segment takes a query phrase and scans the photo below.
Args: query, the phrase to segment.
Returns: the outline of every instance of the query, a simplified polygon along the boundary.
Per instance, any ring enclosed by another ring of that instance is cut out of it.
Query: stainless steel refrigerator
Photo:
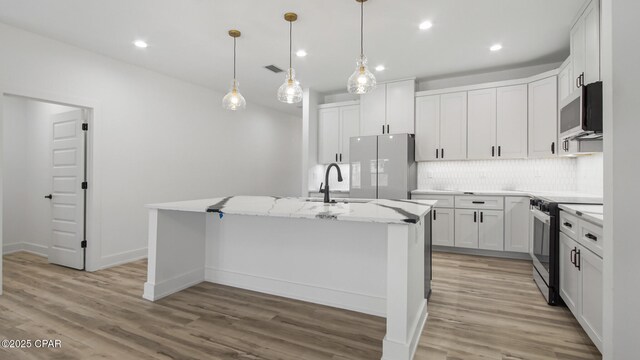
[[[415,140],[413,134],[394,134],[386,135],[354,137],[350,138],[350,198],[408,199],[411,191],[416,189],[417,177],[417,165],[415,161]]]

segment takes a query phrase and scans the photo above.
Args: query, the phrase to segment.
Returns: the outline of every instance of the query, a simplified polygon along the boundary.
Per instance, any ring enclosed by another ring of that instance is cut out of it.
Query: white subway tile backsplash
[[[581,156],[577,158],[577,190],[582,193],[591,194],[599,196],[603,196],[603,188],[604,186],[603,181],[604,177],[603,170],[603,153],[596,153],[588,156]]]

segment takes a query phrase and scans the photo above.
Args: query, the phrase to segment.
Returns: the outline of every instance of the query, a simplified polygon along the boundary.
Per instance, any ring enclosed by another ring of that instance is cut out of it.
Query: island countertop
[[[337,199],[338,203],[325,204],[319,198],[305,198],[262,196],[231,196],[214,198],[155,204],[150,204],[145,207],[152,209],[197,212],[208,212],[219,213],[222,217],[224,214],[319,219],[397,224],[416,223],[431,210],[437,201],[425,200],[398,200],[376,199]]]

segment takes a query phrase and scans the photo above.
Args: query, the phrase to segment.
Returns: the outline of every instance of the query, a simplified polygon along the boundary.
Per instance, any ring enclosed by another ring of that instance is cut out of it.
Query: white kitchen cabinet
[[[528,154],[529,158],[540,158],[557,156],[558,152],[558,125],[557,121],[558,115],[558,107],[557,80],[556,75],[548,78],[533,82],[528,85],[528,148],[529,146]]]
[[[564,100],[571,94],[572,90],[572,86],[575,86],[571,82],[573,78],[571,74],[572,63],[570,58],[560,69],[558,76],[558,105]]]
[[[427,161],[439,159],[440,139],[440,95],[433,96],[424,96],[416,98],[416,121],[415,128],[416,132],[415,141],[416,153],[415,155],[416,161]]]
[[[378,84],[376,88],[371,92],[361,96],[360,105],[360,135],[364,136],[390,133],[394,134],[399,133],[415,133],[415,80],[407,80]]]
[[[478,233],[478,248],[487,250],[504,251],[504,212],[497,210],[480,210],[478,216],[479,220]]]
[[[599,0],[592,0],[587,6],[584,11],[571,29],[570,38],[570,49],[572,61],[572,76],[571,87],[573,91],[577,90],[580,86],[592,83],[600,80],[600,11]]]
[[[337,161],[340,150],[340,107],[335,107],[333,108],[324,108],[319,110],[318,124],[319,128],[318,147],[318,161],[322,164],[328,164]]]
[[[529,197],[505,197],[504,223],[505,227],[504,240],[504,250],[513,252],[530,253],[529,240],[530,212],[530,206]]]
[[[496,157],[496,88],[468,91],[468,159],[491,159]]]
[[[472,248],[477,249],[479,241],[478,236],[478,210],[460,209],[455,209],[455,239],[454,243],[456,247]]]
[[[497,153],[499,159],[527,158],[527,105],[528,101],[526,84],[497,88],[497,142],[498,146]]]
[[[573,263],[578,244],[561,231],[560,235],[559,252],[560,263],[559,265],[560,277],[560,294],[569,309],[576,315],[578,307],[579,285],[579,273],[576,266]]]
[[[455,231],[454,224],[454,209],[444,208],[434,208],[432,211],[432,243],[433,245],[454,247],[454,235]]]
[[[406,133],[411,134],[415,133],[415,80],[392,82],[386,84],[386,117],[387,133],[394,134],[401,134]]]
[[[594,253],[581,246],[577,261],[579,265],[579,292],[578,297],[580,300],[577,317],[584,329],[599,349],[601,349],[603,329],[602,319],[603,315],[603,260]]]
[[[360,109],[359,105],[347,105],[345,106],[326,107],[320,109],[318,120],[319,125],[318,138],[318,161],[322,164],[329,164],[334,162],[345,163],[349,163],[349,139],[354,136],[359,136]]]
[[[440,147],[440,151],[439,160],[459,160],[466,159],[467,153],[467,92],[460,92],[441,95],[440,100],[440,139],[439,143]]]

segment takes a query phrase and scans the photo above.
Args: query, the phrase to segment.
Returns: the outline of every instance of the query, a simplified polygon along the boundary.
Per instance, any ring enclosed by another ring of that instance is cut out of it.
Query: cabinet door
[[[467,153],[467,92],[454,93],[441,95],[440,116],[440,159],[451,160],[459,160],[466,159]]]
[[[333,108],[319,109],[319,127],[318,150],[318,161],[322,164],[329,164],[337,161],[337,158],[340,151],[340,108],[337,107]]]
[[[381,135],[383,132],[382,128],[386,121],[386,85],[378,85],[373,91],[360,97],[360,136]]]
[[[527,104],[528,100],[527,93],[527,85],[514,85],[516,86],[502,87],[497,89],[497,132],[498,158],[506,159],[513,158],[527,158]]]
[[[579,88],[577,80],[578,77],[585,72],[585,58],[586,54],[585,43],[585,25],[584,18],[581,17],[570,31],[570,52],[572,60],[572,78],[570,83],[571,87],[571,92],[575,91]]]
[[[528,134],[529,151],[528,152],[529,158],[537,158],[557,156],[558,152],[557,133],[557,118],[558,114],[557,99],[557,85],[556,76],[547,78],[528,84],[528,94],[529,98],[528,105],[529,112],[528,121],[528,125],[529,129]]]
[[[472,91],[468,92],[468,159],[492,159],[497,155],[496,140],[496,88]]]
[[[600,80],[600,29],[599,2],[598,0],[593,0],[584,13],[585,48],[584,67],[585,76],[584,81],[584,85],[589,84]]]
[[[474,248],[478,248],[478,210],[455,209],[455,239],[454,241],[455,247]]]
[[[529,245],[530,205],[528,197],[505,197],[505,243],[504,250],[507,251],[529,253],[530,250]]]
[[[586,332],[599,349],[601,349],[602,339],[602,323],[603,309],[602,305],[603,299],[603,279],[602,277],[603,263],[602,259],[584,247],[580,246],[580,253],[577,261],[580,266],[580,274],[579,297],[580,301],[578,319]]]
[[[440,95],[426,96],[416,98],[416,121],[415,128],[416,132],[415,137],[416,161],[426,161],[439,159],[440,137]]]
[[[560,295],[574,315],[577,315],[578,305],[578,301],[579,291],[578,287],[579,283],[579,272],[572,262],[572,256],[579,245],[563,233],[559,233],[560,242],[559,247],[560,270]]]
[[[559,103],[568,97],[572,91],[572,87],[571,80],[572,82],[571,69],[571,61],[569,61],[566,66],[562,68],[558,76],[558,101]]]
[[[349,154],[350,138],[353,137],[359,136],[360,126],[360,109],[359,105],[355,105],[351,106],[345,106],[340,108],[340,125],[341,129],[340,134],[341,148],[340,146],[341,162],[349,164]]]
[[[481,210],[478,215],[479,219],[479,231],[478,240],[479,238],[478,248],[482,249],[500,251],[504,251],[504,212],[495,210]]]
[[[388,126],[389,133],[394,134],[399,134],[403,133],[414,134],[415,130],[414,122],[415,122],[415,80],[408,80],[406,81],[394,82],[386,84],[386,122]]]
[[[432,219],[432,241],[433,245],[454,247],[454,209],[434,208],[432,212],[433,214]]]

